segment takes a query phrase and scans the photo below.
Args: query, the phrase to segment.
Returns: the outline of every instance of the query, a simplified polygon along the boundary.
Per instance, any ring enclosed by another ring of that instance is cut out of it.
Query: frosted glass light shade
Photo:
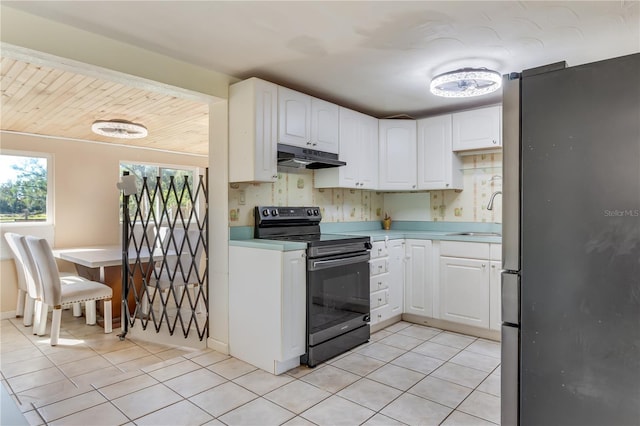
[[[466,68],[441,74],[433,78],[430,85],[430,91],[435,95],[443,97],[451,97],[455,98],[479,96],[491,93],[497,90],[501,87],[502,79],[499,73],[485,68]]]

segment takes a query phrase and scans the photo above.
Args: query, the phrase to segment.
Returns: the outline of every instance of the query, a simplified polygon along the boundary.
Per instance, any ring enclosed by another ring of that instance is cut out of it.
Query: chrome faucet
[[[493,193],[492,194],[486,208],[488,209],[486,210],[493,210],[493,205],[495,197],[499,194],[502,194],[502,191],[497,191]]]

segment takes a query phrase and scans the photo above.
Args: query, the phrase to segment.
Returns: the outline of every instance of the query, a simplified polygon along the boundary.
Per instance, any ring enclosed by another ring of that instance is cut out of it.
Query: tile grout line
[[[92,383],[91,385],[95,390],[97,392],[106,399],[108,403],[112,406],[126,418],[129,422],[133,422],[133,420],[128,417],[118,406],[113,403],[111,399],[110,399],[99,390],[101,389],[96,388]]]

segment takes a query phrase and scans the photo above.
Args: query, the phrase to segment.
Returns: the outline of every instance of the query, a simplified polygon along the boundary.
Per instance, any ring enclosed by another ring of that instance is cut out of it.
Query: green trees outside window
[[[1,154],[0,159],[0,219],[3,223],[34,221],[42,222],[47,220],[47,195],[48,189],[47,158],[17,155],[11,155]]]

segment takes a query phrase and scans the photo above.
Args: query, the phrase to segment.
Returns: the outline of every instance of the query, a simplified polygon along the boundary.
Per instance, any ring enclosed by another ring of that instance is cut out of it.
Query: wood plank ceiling
[[[208,104],[131,87],[123,84],[40,65],[31,64],[3,56],[0,60],[1,117],[0,122],[2,130],[150,148],[208,156]],[[126,120],[145,125],[148,130],[148,136],[141,139],[116,139],[94,134],[90,127],[95,120]]]

